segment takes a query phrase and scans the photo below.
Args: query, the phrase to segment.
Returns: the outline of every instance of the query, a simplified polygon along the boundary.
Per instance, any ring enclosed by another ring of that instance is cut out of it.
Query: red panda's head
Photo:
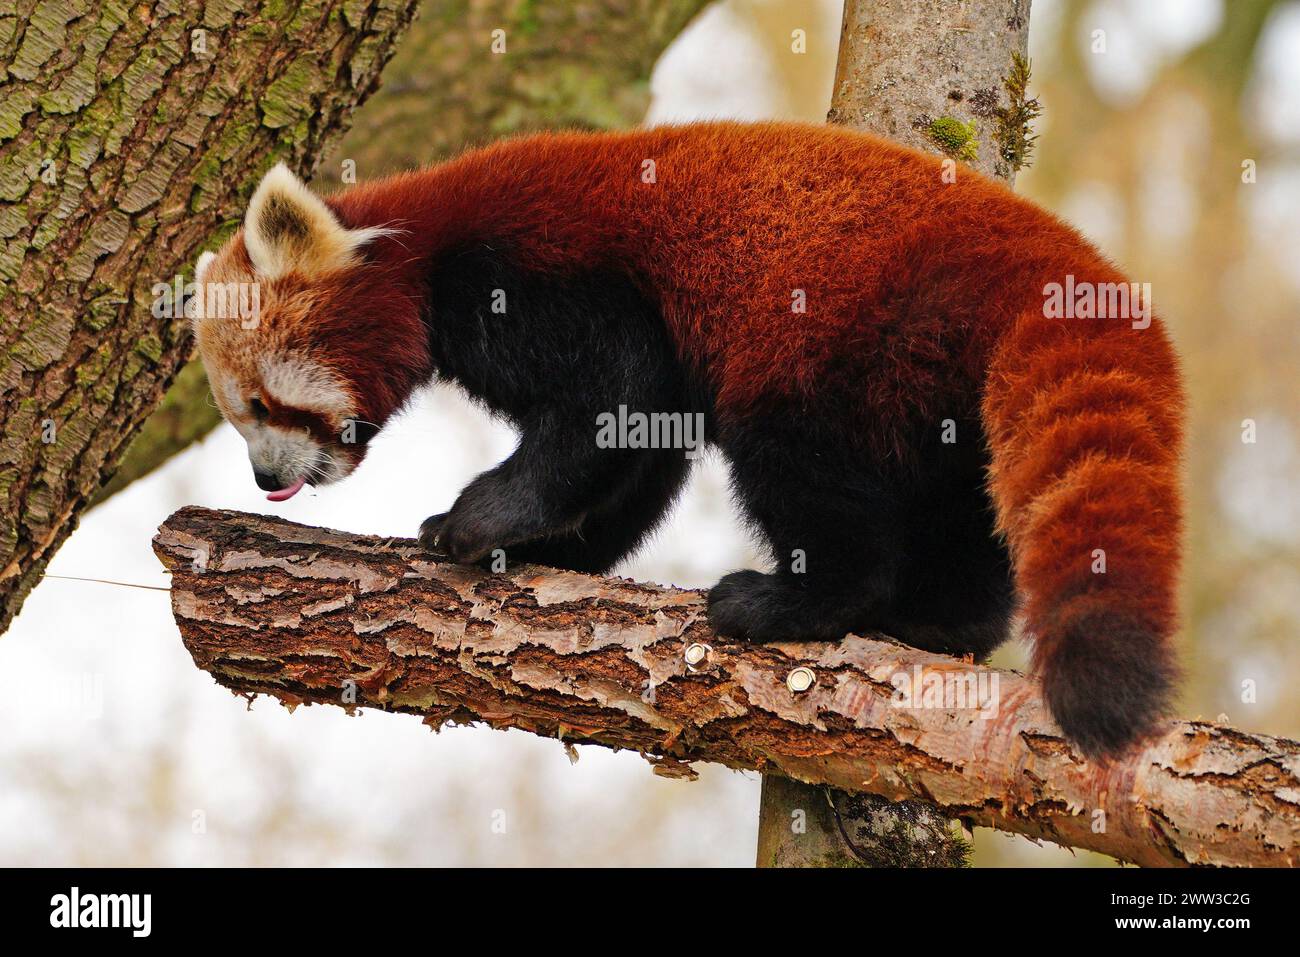
[[[428,373],[427,348],[416,295],[397,267],[402,259],[383,248],[394,231],[380,226],[350,226],[283,165],[267,173],[250,201],[242,229],[217,253],[203,253],[196,268],[196,295],[188,308],[212,393],[222,414],[245,439],[257,483],[275,500],[288,499],[306,484],[321,485],[346,477],[363,459],[368,441]]]

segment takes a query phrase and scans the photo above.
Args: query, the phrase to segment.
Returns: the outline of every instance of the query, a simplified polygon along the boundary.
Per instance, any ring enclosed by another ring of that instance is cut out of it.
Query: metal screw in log
[[[812,670],[801,666],[790,671],[786,678],[786,685],[793,694],[800,694],[809,690],[816,682],[816,676]]]
[[[712,649],[709,645],[701,643],[692,643],[685,648],[684,659],[689,670],[695,672],[703,670],[707,662]]]

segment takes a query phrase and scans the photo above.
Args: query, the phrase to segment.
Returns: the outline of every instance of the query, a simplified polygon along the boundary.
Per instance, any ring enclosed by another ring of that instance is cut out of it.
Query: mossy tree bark
[[[98,504],[135,481],[153,471],[169,459],[206,435],[221,422],[221,416],[210,396],[208,381],[201,362],[195,358],[184,365],[164,395],[161,403],[147,419],[128,447],[113,475],[92,498],[90,506]]]
[[[504,135],[553,127],[605,128],[630,126],[641,120],[649,101],[649,77],[658,56],[708,0],[570,0],[564,3],[521,3],[516,0],[424,0],[417,19],[384,72],[384,86],[357,115],[354,127],[318,166],[317,183],[339,185],[345,159],[359,179],[424,165]],[[96,499],[101,500],[156,468],[206,434],[221,421],[209,401],[202,369],[196,363],[186,368],[128,450],[117,473]],[[501,30],[502,52],[494,52],[494,30]]]
[[[155,316],[156,286],[187,272],[199,251],[233,226],[256,177],[277,160],[305,172],[313,167],[356,105],[375,88],[382,67],[414,13],[416,0],[306,0],[294,5],[271,0],[196,0],[130,5],[113,0],[21,0],[0,21],[0,312],[0,629],[5,629],[87,503],[114,469],[130,439],[191,354],[184,319]]]
[[[846,0],[829,122],[868,131],[922,150],[937,152],[1011,184],[1033,145],[1029,127],[1038,105],[1026,96],[1028,31],[1031,0]],[[925,801],[894,804],[883,799],[765,777],[760,805],[759,866],[819,866],[842,861],[871,866],[963,866],[969,850],[957,826]],[[935,189],[950,187],[936,180]]]
[[[1027,56],[1031,0],[846,0],[832,106],[827,121],[872,132],[914,148],[944,154],[973,166],[981,172],[1014,183],[1015,172],[1024,161],[1029,146],[1024,125],[1037,114],[1032,105],[1027,113],[1023,87],[1016,81]]]

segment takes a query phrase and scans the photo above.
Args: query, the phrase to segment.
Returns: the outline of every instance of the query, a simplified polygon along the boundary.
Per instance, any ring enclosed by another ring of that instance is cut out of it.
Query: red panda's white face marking
[[[347,476],[361,460],[369,432],[355,428],[359,405],[354,385],[345,380],[318,333],[318,282],[357,265],[358,249],[384,230],[343,228],[326,205],[281,164],[268,173],[253,196],[243,228],[218,254],[203,253],[195,269],[200,303],[195,310],[194,330],[216,402],[223,415],[245,439],[256,479],[274,501],[290,497],[306,483],[326,484]],[[249,315],[248,303],[256,304],[255,315]],[[232,301],[244,307],[232,314]]]
[[[352,399],[338,378],[326,368],[304,357],[288,354],[279,356],[263,356],[259,361],[259,370],[265,391],[281,405],[338,419],[347,419],[352,413]]]
[[[213,394],[224,416],[247,442],[249,457],[255,475],[264,478],[269,491],[291,489],[300,480],[316,485],[328,484],[349,475],[361,457],[344,447],[351,415],[351,400],[344,388],[327,369],[303,357],[289,356],[263,356],[257,363],[258,376],[241,377],[214,370],[210,375]]]

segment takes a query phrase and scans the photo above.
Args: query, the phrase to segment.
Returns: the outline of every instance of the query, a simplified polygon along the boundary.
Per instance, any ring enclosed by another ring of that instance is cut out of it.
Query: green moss
[[[103,346],[95,351],[89,358],[78,366],[75,374],[78,385],[84,389],[89,387],[98,382],[103,374],[109,367],[114,359],[111,347]]]
[[[541,26],[538,9],[535,0],[525,0],[519,6],[516,15],[517,26],[521,34],[528,36],[536,34]]]
[[[263,125],[272,129],[296,126],[300,121],[305,122],[313,94],[318,92],[323,80],[316,62],[317,54],[308,52],[297,58],[265,91],[260,105]]]
[[[83,322],[95,331],[102,331],[107,328],[118,319],[121,313],[121,307],[130,301],[119,293],[109,292],[92,300],[88,309],[82,315]]]
[[[27,225],[27,218],[26,207],[22,205],[8,205],[0,208],[0,238],[8,239],[17,236]]]
[[[0,242],[0,278],[7,281],[0,285],[0,304],[7,303],[16,298],[11,281],[16,279],[28,245],[20,240],[12,242]]]
[[[5,99],[0,102],[0,142],[13,138],[21,131],[23,118],[34,109],[36,101],[35,94],[24,89],[11,92],[7,91]]]
[[[102,136],[99,131],[79,126],[69,132],[66,141],[70,163],[83,170],[91,168],[100,153],[102,142]]]
[[[257,125],[255,118],[248,114],[242,114],[227,123],[221,134],[217,151],[222,158],[228,159],[232,158],[240,151],[247,147],[255,133]]]
[[[215,251],[221,248],[225,243],[242,225],[242,220],[238,215],[217,225],[210,234],[203,248],[205,250]]]
[[[288,0],[269,0],[263,6],[261,13],[262,18],[268,21],[280,22],[288,18],[293,9],[293,4]]]
[[[1011,70],[1004,79],[1004,87],[1008,95],[1009,105],[1000,112],[994,135],[995,141],[998,145],[1000,159],[1007,164],[1013,173],[1028,164],[1037,136],[1033,132],[1031,123],[1041,115],[1041,106],[1037,98],[1029,97],[1027,91],[1031,73],[1031,64],[1017,52],[1013,57]]]
[[[22,147],[10,153],[4,164],[0,165],[0,200],[14,202],[22,199],[31,188],[40,167],[40,163],[45,153],[44,145],[40,141],[33,139]]]
[[[977,159],[979,143],[975,122],[965,123],[951,116],[944,116],[929,122],[924,127],[925,133],[936,146],[948,156],[967,162],[973,162]]]
[[[237,0],[208,0],[203,6],[203,13],[202,26],[215,29],[223,28],[231,24],[236,13],[240,11],[240,6]]]
[[[360,29],[364,24],[368,6],[367,0],[345,0],[342,6],[342,13],[348,25],[353,29]]]
[[[156,364],[162,359],[162,345],[158,336],[151,334],[145,334],[138,339],[135,346],[135,352],[147,358]]]
[[[298,8],[288,26],[289,33],[294,34],[312,28],[323,18],[325,12],[322,4],[317,0],[305,0]]]
[[[1032,127],[1033,121],[1041,115],[1041,106],[1038,100],[1027,95],[1032,65],[1018,53],[1013,55],[1011,67],[1003,80],[1003,91],[1008,102],[1003,105],[998,91],[994,88],[977,91],[972,100],[972,109],[975,114],[990,121],[997,150],[995,174],[1008,179],[1029,163],[1036,139]]]

